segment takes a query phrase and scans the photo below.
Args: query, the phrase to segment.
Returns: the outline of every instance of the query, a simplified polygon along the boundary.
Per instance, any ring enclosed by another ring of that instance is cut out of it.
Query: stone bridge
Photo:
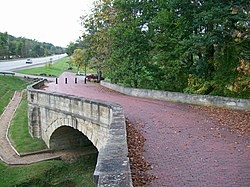
[[[44,80],[27,87],[28,92],[27,96],[28,104],[29,131],[32,136],[42,138],[48,147],[52,149],[67,149],[77,147],[95,146],[98,151],[97,165],[94,174],[94,181],[97,186],[132,186],[130,168],[128,154],[125,119],[122,108],[120,105],[104,101],[89,99],[55,93],[51,93],[40,89],[44,84]]]

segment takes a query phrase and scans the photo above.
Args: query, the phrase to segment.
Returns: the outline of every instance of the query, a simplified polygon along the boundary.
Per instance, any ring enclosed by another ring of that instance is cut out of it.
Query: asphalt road
[[[49,57],[35,58],[31,58],[32,60],[32,64],[26,64],[26,59],[12,61],[8,61],[0,62],[0,72],[7,71],[12,71],[21,69],[25,69],[33,67],[37,67],[47,63],[50,62],[51,57],[53,62],[58,60],[59,59],[64,57],[68,55],[66,54],[59,54],[61,55],[47,56]]]

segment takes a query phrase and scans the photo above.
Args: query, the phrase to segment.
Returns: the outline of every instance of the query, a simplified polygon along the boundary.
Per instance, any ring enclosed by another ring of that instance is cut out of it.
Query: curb
[[[51,153],[54,151],[50,149],[46,149],[44,150],[40,150],[31,152],[23,153],[19,153],[20,155],[18,156],[23,157],[33,155],[45,153]]]

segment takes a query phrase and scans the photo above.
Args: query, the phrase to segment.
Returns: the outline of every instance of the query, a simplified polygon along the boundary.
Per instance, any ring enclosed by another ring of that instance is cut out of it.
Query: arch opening
[[[71,127],[67,126],[61,126],[54,131],[50,138],[49,145],[50,148],[54,150],[62,150],[75,149],[84,148],[89,147],[87,148],[92,148],[96,149],[96,152],[98,152],[96,148],[90,140],[81,132]]]

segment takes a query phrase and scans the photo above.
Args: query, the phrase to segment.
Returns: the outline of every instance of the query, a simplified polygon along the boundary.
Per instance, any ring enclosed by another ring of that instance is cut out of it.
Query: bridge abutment
[[[29,123],[28,121],[29,127],[29,132],[33,138],[34,137],[40,138],[41,136],[41,120],[40,122],[41,117],[40,113],[40,109],[39,107],[30,105],[28,108],[29,108],[28,115],[29,118],[28,119]]]

